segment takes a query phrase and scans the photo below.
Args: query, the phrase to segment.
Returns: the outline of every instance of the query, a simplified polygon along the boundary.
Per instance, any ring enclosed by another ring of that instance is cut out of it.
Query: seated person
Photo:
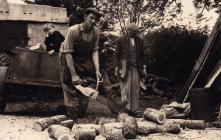
[[[58,53],[62,42],[64,41],[64,36],[59,32],[55,30],[54,25],[50,24],[46,24],[43,29],[44,33],[45,31],[46,36],[44,42],[44,43],[46,47],[46,51],[47,51],[49,55],[51,55],[55,53]]]

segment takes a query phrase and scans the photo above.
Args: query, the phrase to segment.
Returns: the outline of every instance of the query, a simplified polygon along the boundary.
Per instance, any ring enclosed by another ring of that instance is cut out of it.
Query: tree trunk
[[[62,127],[63,126],[66,127],[70,129],[73,127],[74,121],[72,120],[66,120],[59,123]]]
[[[167,119],[166,124],[179,124],[182,128],[197,129],[204,129],[208,126],[207,123],[206,123],[202,120],[191,120],[177,119]]]
[[[117,123],[111,123],[103,124],[105,125],[101,126],[100,131],[100,135],[104,137],[106,137],[107,140],[122,140],[124,139],[123,132],[123,123],[119,122],[115,122]]]
[[[91,124],[75,124],[72,128],[72,133],[73,137],[77,140],[94,140],[97,134],[98,136],[99,132],[99,125]]]
[[[144,112],[144,117],[145,119],[150,120],[156,122],[160,124],[164,124],[166,121],[166,116],[164,112],[150,108],[146,108]]]
[[[138,127],[137,133],[143,135],[147,135],[153,133],[160,133],[164,132],[177,134],[179,133],[181,129],[179,124],[164,124],[160,125],[156,123],[152,122],[144,121],[139,121],[138,123],[137,121]]]
[[[68,118],[64,115],[59,115],[55,116],[47,118],[43,118],[39,119],[35,122],[34,122],[33,126],[34,130],[39,131],[44,131],[49,125],[56,124],[60,123],[61,121],[68,120]]]
[[[118,121],[119,121],[123,123],[123,133],[125,138],[130,139],[135,139],[136,137],[136,132],[138,127],[137,124],[137,120],[133,117],[132,117],[125,113],[122,113],[118,115]]]
[[[72,136],[69,128],[59,125],[51,125],[48,130],[49,136],[57,140],[74,140],[73,136]]]
[[[97,122],[95,123],[101,126],[107,123],[112,123],[116,122],[116,119],[115,118],[111,118],[99,117],[100,118],[96,118],[95,122]]]

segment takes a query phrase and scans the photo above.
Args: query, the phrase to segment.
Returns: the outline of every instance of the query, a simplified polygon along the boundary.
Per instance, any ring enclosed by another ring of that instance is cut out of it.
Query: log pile
[[[94,123],[88,124],[82,124],[81,122],[77,123],[76,121],[71,120],[64,115],[60,115],[47,118],[43,118],[36,121],[33,126],[36,131],[43,131],[48,128],[49,136],[57,140],[116,140],[131,139],[135,139],[140,136],[142,137],[154,133],[167,133],[178,134],[182,128],[195,129],[204,129],[210,125],[201,120],[195,120],[173,119],[166,119],[165,113],[159,110],[148,108],[144,111],[143,118],[136,118],[129,115],[125,113],[120,113],[117,118],[108,118],[102,117],[95,119]]]

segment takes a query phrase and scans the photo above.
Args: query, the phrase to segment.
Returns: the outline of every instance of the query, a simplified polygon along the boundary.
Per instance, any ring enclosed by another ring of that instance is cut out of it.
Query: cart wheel
[[[0,112],[2,115],[5,111],[6,103],[6,99],[7,97],[5,92],[4,91],[4,87],[5,81],[7,70],[9,68],[2,66],[0,66]]]

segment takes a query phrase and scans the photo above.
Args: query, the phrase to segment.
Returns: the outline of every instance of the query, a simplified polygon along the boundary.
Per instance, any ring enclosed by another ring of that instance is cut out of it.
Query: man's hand
[[[77,75],[71,77],[72,79],[72,84],[77,85],[81,84],[82,83],[82,79],[79,79],[81,78]]]
[[[117,67],[115,67],[115,76],[118,76],[119,72],[119,68]]]
[[[100,71],[96,71],[96,78],[102,78],[102,75],[101,75]]]
[[[55,51],[53,50],[52,50],[48,52],[49,55],[53,55]]]

